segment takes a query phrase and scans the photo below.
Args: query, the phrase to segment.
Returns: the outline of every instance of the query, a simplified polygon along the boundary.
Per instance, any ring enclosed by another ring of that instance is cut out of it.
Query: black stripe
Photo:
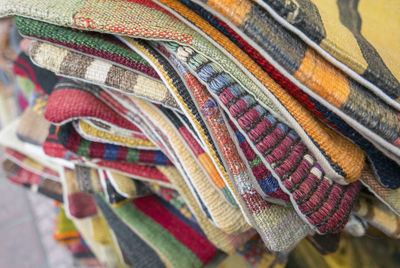
[[[392,98],[398,98],[400,95],[400,84],[387,67],[378,53],[375,49],[361,34],[362,20],[358,10],[359,0],[337,0],[337,4],[339,9],[340,20],[344,26],[352,32],[358,44],[362,54],[368,65],[367,69],[363,73],[363,77],[370,81],[376,85]]]

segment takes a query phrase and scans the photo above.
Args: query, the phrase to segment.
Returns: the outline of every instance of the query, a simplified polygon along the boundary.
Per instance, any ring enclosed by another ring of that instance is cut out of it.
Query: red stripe
[[[104,157],[104,153],[106,149],[106,144],[104,143],[90,142],[88,155],[92,158],[98,158],[103,159]]]
[[[193,152],[196,156],[196,157],[203,153],[204,153],[204,151],[192,135],[185,126],[183,126],[178,129],[178,130],[181,134],[183,138],[184,138],[186,142],[190,147]]]
[[[133,176],[137,176],[149,179],[150,180],[161,181],[165,182],[170,183],[170,182],[166,176],[157,169],[155,168],[144,165],[134,163],[130,163],[118,161],[109,161],[103,160],[96,163],[100,166],[107,167],[113,169],[118,170],[122,172],[127,173]]]
[[[165,229],[179,241],[188,248],[204,263],[206,263],[212,258],[216,251],[215,247],[205,238],[201,235],[195,231],[188,225],[178,219],[171,213],[153,196],[146,196],[148,197],[139,198],[132,201],[132,202],[138,209],[151,218]]]
[[[128,148],[124,146],[119,146],[118,148],[118,152],[117,159],[126,159],[128,152]]]

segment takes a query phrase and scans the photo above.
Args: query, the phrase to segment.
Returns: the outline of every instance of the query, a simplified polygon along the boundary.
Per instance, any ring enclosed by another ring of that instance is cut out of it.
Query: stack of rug
[[[215,266],[226,258],[240,255],[252,266],[284,266],[286,254],[305,238],[322,254],[336,252],[342,231],[357,237],[368,233],[370,227],[392,238],[400,237],[400,85],[400,39],[397,33],[400,6],[386,0],[378,5],[369,0],[357,2],[318,0],[235,0],[231,1],[183,0],[0,0],[0,17],[13,16],[19,33],[30,41],[24,54],[20,54],[15,62],[14,73],[25,88],[23,97],[26,108],[22,116],[0,133],[0,143],[6,147],[4,167],[11,181],[24,185],[63,203],[66,217],[72,219],[99,260],[112,267],[190,267]]]

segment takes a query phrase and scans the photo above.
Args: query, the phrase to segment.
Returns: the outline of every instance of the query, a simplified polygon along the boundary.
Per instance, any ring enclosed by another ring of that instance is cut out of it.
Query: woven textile
[[[149,38],[171,39],[180,42],[184,42],[192,46],[216,61],[228,72],[233,74],[249,91],[253,92],[262,103],[280,115],[280,109],[275,105],[281,105],[276,99],[272,101],[268,98],[274,98],[267,89],[261,90],[257,85],[264,87],[260,82],[256,83],[235,64],[225,55],[198,33],[185,25],[163,9],[149,1],[125,1],[121,0],[117,2],[113,1],[96,2],[86,1],[79,7],[69,4],[70,8],[65,12],[65,16],[74,20],[68,26],[105,32],[112,32],[120,34]],[[340,161],[340,166],[335,164],[337,159],[342,159],[342,152],[346,150],[353,156],[354,161],[358,162],[361,152],[347,141],[334,134],[321,138],[321,136],[310,138],[292,117],[293,116],[285,112],[285,116],[296,126],[302,138],[308,141],[307,144],[332,178],[341,179],[349,175],[350,180],[358,178],[360,171],[353,168],[361,166],[359,164],[347,166],[349,162],[349,157],[344,161]],[[301,121],[307,119],[304,123],[310,127],[302,126],[312,134],[311,128],[318,127],[319,123],[308,116],[296,118]],[[55,22],[51,17],[53,13],[52,8],[47,8],[48,17],[44,19],[42,14],[36,14],[32,12],[30,16],[39,18],[44,21]],[[153,27],[149,28],[143,20],[142,14],[149,14],[153,19]],[[17,5],[11,11],[8,5],[3,8],[3,14],[12,14],[19,13]],[[120,23],[121,12],[124,12],[124,27],[120,28],[109,26],[115,23]],[[274,81],[264,74],[263,78],[268,80],[261,80],[264,84],[273,85]],[[278,90],[274,93],[285,94],[279,86],[270,86],[269,90]],[[25,4],[28,10],[36,3],[26,0]],[[282,111],[286,111],[286,108],[301,109],[299,106],[287,105]],[[342,166],[346,166],[345,170],[349,169],[355,171],[349,174],[342,170]],[[334,146],[330,143],[333,137],[337,139]],[[328,151],[328,159],[320,150]],[[330,130],[322,128],[320,133],[325,133]],[[315,147],[314,141],[318,143],[321,148]],[[231,50],[229,56],[239,50]],[[110,8],[118,5],[118,10]],[[285,101],[291,101],[289,95]],[[98,14],[98,10],[105,11]],[[330,162],[331,157],[335,163]],[[342,145],[343,149],[337,149]],[[246,58],[246,54],[241,53]],[[307,113],[304,109],[302,112]]]
[[[293,96],[310,110],[320,116],[320,112],[316,111],[313,98],[309,102],[307,97],[301,92],[298,87],[327,107],[339,115],[369,140],[380,144],[389,150],[398,155],[399,151],[396,147],[398,135],[398,118],[393,110],[361,86],[341,72],[333,67],[295,36],[289,33],[281,26],[263,9],[250,1],[232,1],[228,3],[223,1],[216,2],[210,1],[209,6],[202,5],[219,16],[246,39],[245,41],[226,25],[219,25],[219,29],[246,52],[283,87],[290,92]],[[219,23],[201,8],[195,4],[195,9],[208,19],[212,23]],[[268,23],[259,24],[259,17],[264,18]],[[239,7],[243,7],[242,11],[238,13],[231,11]],[[269,60],[267,61],[253,47],[257,48]],[[186,5],[194,6],[190,1],[184,1]],[[382,124],[375,124],[378,120]],[[283,77],[282,72],[287,78]],[[269,62],[273,63],[273,67]],[[296,84],[292,84],[290,80]]]
[[[160,46],[158,46],[170,60],[184,78],[189,88],[192,92],[193,96],[201,110],[203,118],[205,119],[216,140],[220,150],[225,158],[234,181],[250,180],[246,170],[246,165],[239,155],[235,145],[231,138],[217,103],[194,76],[179,62],[176,57],[168,52]],[[273,199],[282,197],[285,198],[285,194],[279,189],[278,184],[275,179],[271,176],[268,181],[264,181],[264,188],[268,188],[269,191],[262,190],[258,192],[263,196],[267,195],[267,199],[273,202],[283,203]],[[259,176],[267,176],[269,172],[267,170],[267,174],[262,174],[259,172],[253,172],[255,177],[253,183],[257,184],[255,180],[260,179]],[[249,200],[247,200],[248,205],[253,206],[255,204],[250,204]],[[262,201],[259,205],[263,208]],[[258,190],[260,188],[256,187],[254,188]],[[286,202],[288,199],[286,196]]]
[[[165,134],[165,139],[171,143],[173,150],[177,155],[183,167],[183,171],[189,175],[189,179],[194,186],[201,197],[209,212],[213,220],[219,228],[228,233],[236,233],[246,231],[250,228],[240,211],[240,209],[236,208],[229,204],[221,194],[217,192],[217,190],[207,178],[204,172],[196,162],[194,156],[189,151],[184,143],[180,133],[173,126],[171,122],[151,105],[137,98],[135,102],[148,118],[148,122],[157,122],[157,127],[153,126],[154,129],[160,128]]]
[[[127,48],[124,44],[120,42],[115,38],[111,36],[87,32],[75,31],[69,28],[62,27],[27,18],[15,16],[15,20],[18,31],[25,37],[43,40],[63,47],[67,47],[75,51],[112,61],[155,79],[159,79],[159,77],[155,71],[145,60],[135,53]]]
[[[62,76],[75,78],[95,84],[112,88],[128,94],[133,94],[156,102],[161,103],[173,108],[178,107],[166,88],[161,82],[136,73],[127,68],[123,68],[113,62],[78,53],[65,48],[60,47],[50,44],[37,41],[31,45],[29,52],[31,59],[39,66],[54,72]]]
[[[216,251],[215,247],[206,239],[202,233],[198,233],[198,228],[187,220],[176,210],[167,203],[153,196],[138,198],[130,202],[114,208],[113,211],[133,230],[139,233],[144,240],[153,247],[156,247],[162,258],[175,267],[200,267],[209,262],[212,258]],[[179,227],[174,228],[170,226]]]
[[[96,169],[92,168],[79,164],[75,164],[74,167],[76,179],[79,191],[84,192],[91,194],[94,194],[103,191],[99,176],[98,177],[98,172]]]
[[[229,123],[237,138],[240,147],[249,164],[258,185],[261,189],[261,192],[266,195],[288,202],[290,201],[289,196],[284,193],[279,187],[278,183],[271,173],[263,163],[260,157],[256,155],[248,143],[245,138],[230,120]]]
[[[365,198],[360,198],[357,202],[354,208],[354,213],[359,216],[364,218],[369,223],[373,226],[381,231],[390,237],[398,239],[400,236],[400,217],[394,213],[386,206],[378,200],[372,198],[372,200]]]
[[[175,97],[177,101],[181,106],[195,130],[199,135],[203,144],[207,144],[205,150],[191,137],[190,133],[182,124],[182,129],[178,129],[191,148],[194,153],[201,164],[205,169],[210,178],[221,191],[229,202],[236,205],[236,201],[234,199],[234,191],[229,182],[228,176],[221,160],[221,157],[216,149],[213,139],[204,121],[200,116],[200,112],[193,101],[183,82],[177,73],[169,63],[156,51],[147,44],[147,43],[130,39],[125,39],[128,44],[133,48],[141,52],[148,60],[154,64],[169,88],[171,92]],[[177,121],[180,118],[175,117]]]
[[[55,181],[59,181],[60,176],[56,170],[44,166],[38,162],[31,158],[15,150],[10,148],[6,148],[4,152],[7,158],[15,163],[20,166],[34,173],[36,173],[44,177],[51,179]]]
[[[394,190],[383,187],[377,180],[375,175],[370,167],[366,167],[363,171],[360,181],[381,201],[389,207],[392,211],[398,215],[400,215],[400,202],[399,198],[400,194],[400,189]]]
[[[126,223],[124,223],[123,219],[118,217],[104,200],[101,196],[95,196],[96,203],[102,212],[109,225],[118,239],[122,247],[126,253],[131,263],[135,263],[136,267],[166,267],[162,260],[155,250],[150,246],[139,236],[132,230],[129,227]]]
[[[184,196],[180,195],[178,191],[173,189],[167,188],[157,184],[153,183],[147,183],[146,186],[153,193],[159,197],[167,202],[174,207],[186,218],[191,221],[196,222],[196,218],[195,218],[194,214],[192,214],[190,209],[183,197]]]
[[[140,129],[134,124],[117,113],[110,105],[118,105],[115,103],[110,103],[108,104],[97,97],[102,97],[107,98],[106,94],[97,87],[67,79],[62,79],[55,87],[51,95],[49,96],[44,117],[54,124],[64,124],[70,121],[80,118],[90,118],[100,122],[102,121],[139,134],[141,133]]]
[[[275,206],[270,204],[266,205],[265,201],[259,196],[253,194],[248,200],[255,201],[255,210],[250,211],[257,220],[255,226],[262,226],[257,230],[262,232],[264,240],[269,248],[279,251],[283,250],[287,250],[295,245],[308,231],[307,226],[303,224],[294,211],[282,209],[278,206]],[[211,213],[219,213],[219,207],[218,209],[213,206],[209,207],[214,203],[210,203],[210,188],[208,191],[206,198],[203,198]],[[197,181],[196,176],[191,175],[190,178],[194,183],[200,194],[203,194],[204,189],[203,182]],[[155,118],[156,114],[150,110],[148,104],[146,105],[139,100],[135,100],[147,114],[151,113],[152,118]],[[176,151],[180,148],[174,144],[176,143],[173,139],[172,142]],[[274,231],[276,228],[280,230],[280,235],[276,235]],[[248,189],[246,184],[240,189]],[[163,130],[168,129],[166,125],[163,125]],[[225,210],[224,214],[227,215],[228,209],[223,209]],[[168,135],[170,139],[176,135]],[[294,228],[291,228],[285,224],[289,224]],[[214,193],[213,198],[218,197]],[[185,164],[185,167],[192,166]],[[242,195],[246,196],[245,191]],[[216,217],[215,220],[219,220]],[[187,162],[182,160],[184,163]]]
[[[57,82],[58,78],[51,72],[34,65],[27,55],[25,53],[21,53],[18,57],[13,64],[13,71],[16,76],[17,83],[19,84],[23,92],[24,96],[18,96],[18,100],[24,97],[26,102],[25,104],[28,105],[30,99],[25,99],[34,91],[42,93],[49,93]]]
[[[62,202],[62,186],[59,180],[59,174],[55,171],[46,167],[26,156],[10,148],[5,148],[5,155],[6,159],[3,163],[3,167],[10,181],[17,184],[22,185],[32,190],[32,191],[40,193],[54,200]]]
[[[202,207],[198,203],[195,196],[193,194],[180,173],[175,169],[168,167],[161,167],[161,166],[157,168],[166,175],[168,178],[174,185],[179,193],[183,198],[187,204],[195,218],[196,218],[197,222],[208,238],[216,247],[225,252],[232,252],[239,247],[250,237],[254,234],[252,230],[238,235],[229,235],[223,232],[214,225],[206,216],[202,210]]]
[[[59,140],[64,147],[70,151],[90,159],[102,159],[108,161],[123,161],[129,163],[139,163],[151,165],[172,165],[169,159],[160,151],[135,149],[111,144],[87,141],[76,132],[71,123],[67,123],[59,128],[58,135]]]
[[[91,195],[87,193],[79,191],[74,170],[72,170],[65,168],[61,174],[61,178],[63,186],[63,191],[65,208],[68,216],[77,219],[81,219],[96,216],[98,212],[95,201]]]
[[[124,146],[132,148],[152,150],[157,150],[157,147],[150,141],[132,137],[121,136],[111,133],[110,133],[88,123],[83,120],[78,120],[73,122],[74,127],[77,132],[84,138],[90,141],[105,143],[109,143],[117,145]]]
[[[19,139],[25,142],[37,145],[41,145],[47,137],[49,128],[51,123],[46,120],[43,115],[45,106],[47,102],[45,99],[36,99],[33,107],[28,107],[24,112],[20,119],[17,129],[17,135]]]
[[[270,102],[275,100],[276,96],[280,102],[275,102],[284,116],[289,120],[294,128],[323,166],[325,171],[333,178],[338,177],[350,178],[357,178],[362,170],[355,170],[353,165],[347,165],[352,161],[357,161],[360,159],[356,157],[363,153],[353,145],[322,125],[311,116],[307,110],[302,107],[277,84],[250,57],[226,37],[210,25],[193,11],[188,9],[177,1],[172,0],[158,1],[177,13],[183,19],[194,26],[198,31],[203,33],[214,45],[222,47],[226,50],[226,55],[231,55],[237,60],[249,71],[248,76],[256,78],[264,85],[269,85],[263,89],[275,95],[269,95]],[[336,150],[343,145],[343,150],[348,151],[349,155],[353,155],[354,158],[345,160],[340,158],[342,150]],[[318,128],[318,135],[313,134]],[[260,94],[253,93],[256,97]],[[335,138],[335,143],[330,141]],[[194,49],[197,46],[193,45]],[[198,42],[203,40],[197,40]]]
[[[258,8],[246,8],[253,5],[247,1],[235,2],[231,3],[231,7],[220,1],[217,3],[210,2],[208,6],[200,4],[228,23],[231,27],[226,24],[201,7],[188,0],[182,0],[181,2],[195,11],[244,51],[256,62],[278,83],[294,97],[305,107],[324,122],[335,128],[365,151],[365,152],[374,163],[374,167],[379,175],[379,179],[385,187],[397,188],[400,183],[398,176],[398,166],[390,157],[398,161],[391,155],[386,156],[373,145],[339,117],[331,111],[325,108],[320,102],[301,91],[297,86],[284,76],[272,65],[263,56],[251,46],[247,41],[254,39],[253,46],[260,46],[259,50],[262,51],[263,49],[273,56],[277,54],[280,55],[276,59],[282,66],[291,62],[278,52],[280,48],[279,44],[286,40],[284,39],[279,42],[273,38],[279,36],[280,31],[276,30],[279,25],[271,21],[272,27],[268,28],[256,22],[259,17],[263,17],[269,18],[268,14],[264,11]],[[230,10],[242,5],[250,13],[246,16],[237,14]],[[270,42],[267,42],[261,38],[266,38],[275,30],[276,34],[272,36]],[[358,121],[352,120],[350,124],[360,130]],[[249,21],[243,23],[238,27],[236,19]],[[271,46],[271,42],[276,42],[277,46]],[[210,7],[215,8],[219,13],[210,9]],[[361,119],[365,120],[366,116],[364,114]],[[375,122],[379,119],[372,119],[371,122]],[[361,131],[369,132],[368,128]],[[268,45],[273,47],[268,51]],[[293,51],[293,57],[298,54]],[[376,135],[375,138],[382,139]],[[250,15],[254,13],[254,18]],[[254,27],[250,26],[254,23]]]
[[[322,233],[329,232],[338,232],[344,227],[346,220],[350,215],[352,204],[357,199],[359,188],[359,183],[353,183],[348,186],[342,186],[333,182],[325,176],[324,172],[301,141],[298,135],[286,125],[280,123],[260,106],[250,97],[242,97],[244,93],[239,86],[229,86],[231,82],[228,75],[213,65],[206,70],[205,66],[213,64],[193,50],[168,43],[168,49],[176,54],[178,58],[187,63],[189,68],[194,71],[201,80],[206,83],[211,92],[215,95],[220,105],[230,114],[232,119],[251,145],[256,148],[256,152],[270,170],[274,177],[279,178],[280,186],[292,197],[291,201],[297,207],[301,213],[304,213],[308,223]],[[212,84],[209,77],[224,76],[223,84]],[[329,212],[322,208],[332,201],[337,204],[334,209]],[[327,193],[331,191],[336,192],[342,197],[337,199]],[[341,214],[341,221],[336,217],[331,217],[337,213]],[[315,203],[315,197],[321,200]],[[339,206],[343,208],[338,210]]]
[[[133,179],[127,176],[125,176],[116,172],[105,171],[107,172],[108,178],[110,182],[114,188],[118,193],[126,198],[131,198],[138,197],[150,194],[150,190],[148,190],[144,183],[141,182]]]
[[[100,167],[121,173],[124,175],[140,180],[157,182],[164,185],[168,187],[174,188],[170,183],[168,179],[155,167],[145,165],[141,165],[136,163],[131,163],[115,161],[99,160],[94,163],[93,162],[90,164],[95,164],[95,166]],[[49,134],[44,144],[43,145],[43,149],[46,154],[50,156],[72,161],[81,160],[80,156],[69,151],[63,146],[58,136],[58,131],[59,133],[61,127],[51,126],[49,130]]]
[[[362,83],[364,78],[370,82],[365,84],[374,90],[382,90],[390,98],[397,101],[400,96],[400,85],[399,81],[400,63],[398,44],[400,40],[397,33],[398,22],[394,19],[400,15],[398,2],[384,1],[375,6],[370,1],[358,1],[354,2],[340,1],[333,3],[324,0],[296,2],[286,2],[279,0],[258,0],[270,12],[276,20],[316,49],[334,64],[340,67]],[[326,57],[328,52],[331,57]]]

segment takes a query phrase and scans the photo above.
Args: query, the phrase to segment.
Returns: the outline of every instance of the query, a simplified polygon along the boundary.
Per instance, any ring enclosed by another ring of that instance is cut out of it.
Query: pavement
[[[12,184],[0,171],[0,231],[1,235],[0,244],[0,267],[21,268],[61,268],[80,267],[74,261],[73,257],[66,248],[56,243],[53,238],[53,233],[55,217],[53,201],[39,194],[29,191],[23,187]]]

